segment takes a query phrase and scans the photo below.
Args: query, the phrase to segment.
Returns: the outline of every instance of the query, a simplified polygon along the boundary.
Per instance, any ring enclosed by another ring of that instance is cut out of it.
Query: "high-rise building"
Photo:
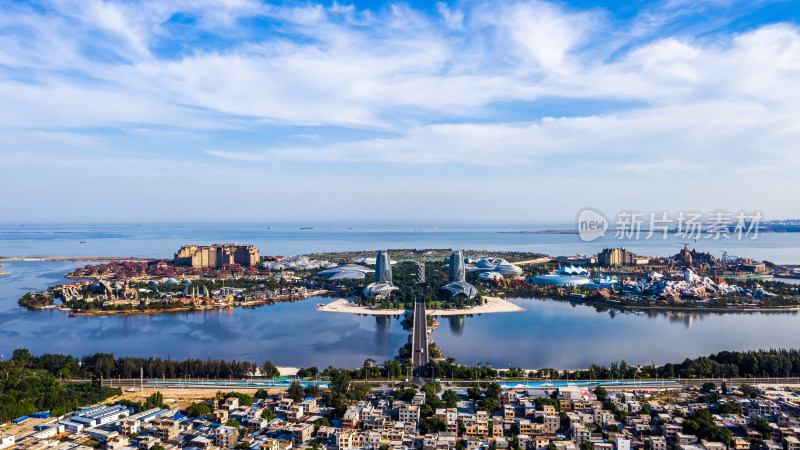
[[[423,262],[418,262],[415,267],[416,283],[420,284],[425,283],[426,278],[425,277],[425,263]]]
[[[174,256],[173,262],[175,265],[190,266],[197,268],[211,267],[218,268],[226,264],[239,264],[245,266],[254,266],[260,263],[260,252],[253,245],[223,244],[215,244],[208,246],[186,245],[180,248]]]
[[[363,294],[370,297],[380,295],[388,296],[393,291],[398,289],[392,282],[391,262],[389,256],[382,251],[378,251],[376,258],[375,278],[375,282],[370,284],[364,288]]]
[[[449,261],[448,284],[440,289],[447,291],[451,297],[462,296],[469,298],[474,298],[477,294],[477,289],[472,285],[465,281],[465,265],[463,256],[461,250],[456,250],[450,257]]]

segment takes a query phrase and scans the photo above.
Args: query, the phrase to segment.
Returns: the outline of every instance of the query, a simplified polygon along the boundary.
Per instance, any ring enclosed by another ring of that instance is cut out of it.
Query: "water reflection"
[[[463,333],[466,320],[465,321],[465,316],[461,315],[456,316],[448,316],[449,327],[452,334],[459,336]]]
[[[83,263],[37,263],[12,262],[2,268],[12,274],[3,278],[0,293],[0,353],[10,354],[13,349],[27,347],[34,353],[70,353],[79,356],[96,352],[112,352],[118,355],[239,359],[261,362],[268,359],[281,365],[359,367],[367,357],[381,362],[394,358],[398,349],[408,341],[408,332],[401,327],[402,316],[366,316],[318,311],[312,306],[320,301],[314,298],[294,303],[281,303],[261,308],[186,312],[148,316],[84,317],[68,318],[64,312],[54,310],[31,312],[18,307],[17,300],[24,293],[61,281],[63,275]],[[623,359],[633,364],[666,363],[721,351],[795,346],[800,337],[796,312],[747,313],[634,311],[583,303],[537,299],[513,299],[525,311],[477,315],[447,316],[448,326],[440,326],[432,335],[446,356],[455,357],[459,362],[471,364],[490,358],[497,366],[581,368],[593,363],[606,364]],[[646,341],[662,345],[643,345]]]

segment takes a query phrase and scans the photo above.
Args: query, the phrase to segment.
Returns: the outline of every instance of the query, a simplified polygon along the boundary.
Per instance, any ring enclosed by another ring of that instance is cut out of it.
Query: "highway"
[[[422,381],[422,378],[427,377],[428,355],[428,336],[427,329],[426,310],[424,301],[417,301],[415,304],[413,321],[412,338],[412,363],[414,368],[415,382]]]

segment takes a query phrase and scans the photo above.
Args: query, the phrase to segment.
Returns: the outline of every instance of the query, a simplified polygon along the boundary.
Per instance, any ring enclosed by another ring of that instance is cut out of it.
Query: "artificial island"
[[[726,255],[720,258],[684,247],[668,258],[640,256],[624,248],[607,248],[594,255],[551,256],[529,252],[496,252],[442,249],[341,252],[288,256],[263,256],[253,245],[215,244],[211,245],[184,245],[169,259],[134,259],[112,258],[109,262],[77,268],[66,276],[76,281],[49,287],[44,291],[26,293],[19,301],[20,306],[30,309],[58,308],[72,315],[117,315],[150,314],[178,311],[258,306],[319,296],[338,298],[330,303],[317,305],[320,310],[366,314],[399,314],[413,310],[415,301],[423,301],[430,315],[493,313],[521,310],[504,298],[541,298],[596,303],[622,308],[715,310],[722,311],[793,309],[800,307],[800,286],[769,280],[775,275],[795,277],[795,268]]]

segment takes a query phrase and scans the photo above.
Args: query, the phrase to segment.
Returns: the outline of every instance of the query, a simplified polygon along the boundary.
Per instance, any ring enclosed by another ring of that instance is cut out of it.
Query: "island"
[[[664,258],[641,256],[623,248],[607,248],[595,255],[553,256],[531,252],[431,249],[399,249],[324,253],[290,256],[264,256],[250,244],[183,245],[171,259],[103,258],[100,264],[87,264],[66,275],[74,281],[27,293],[19,301],[19,305],[32,310],[57,308],[73,315],[128,315],[258,306],[302,300],[313,295],[335,299],[317,305],[319,311],[379,315],[398,315],[413,310],[415,301],[424,301],[429,314],[436,316],[515,312],[523,309],[506,299],[537,298],[596,304],[619,309],[723,311],[786,311],[800,308],[800,286],[770,279],[774,276],[797,277],[796,268],[725,255],[720,259],[686,246],[674,255]]]

